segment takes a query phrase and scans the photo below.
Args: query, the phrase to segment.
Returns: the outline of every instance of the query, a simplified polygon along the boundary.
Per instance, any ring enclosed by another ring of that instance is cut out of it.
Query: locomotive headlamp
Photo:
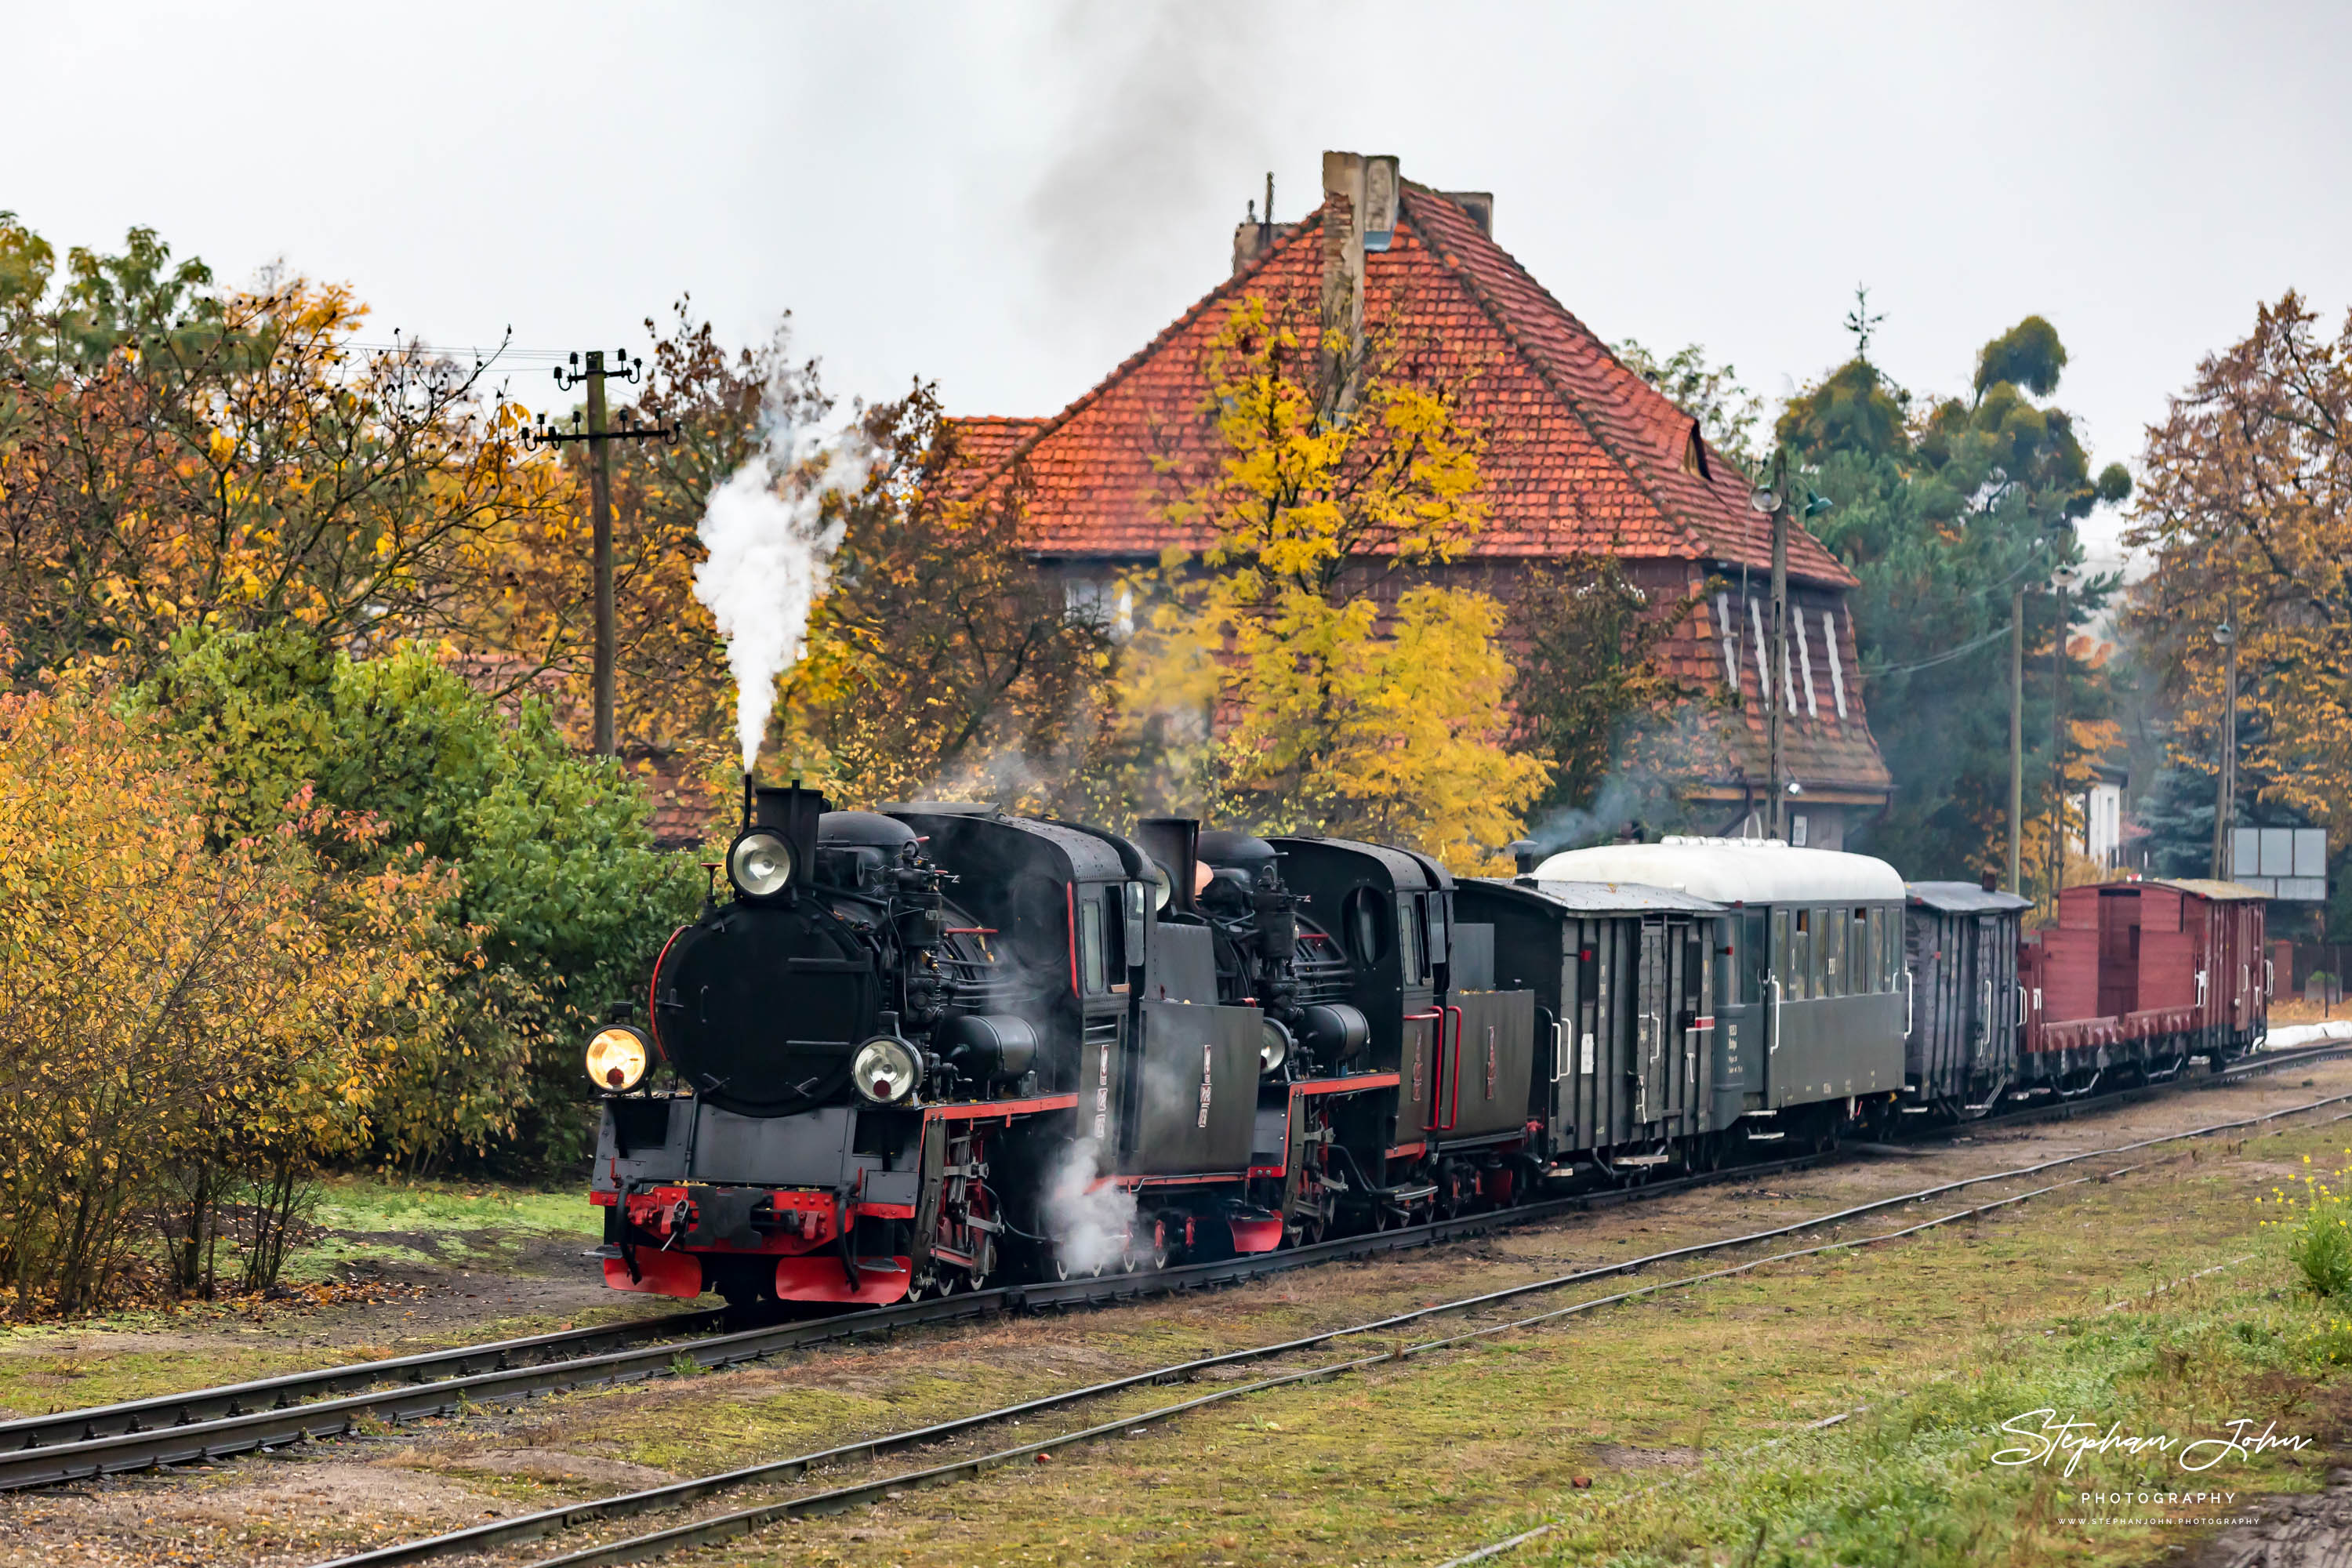
[[[792,848],[781,835],[761,827],[740,835],[730,848],[727,866],[730,882],[740,893],[751,898],[766,898],[783,890],[794,872]]]
[[[896,1104],[910,1095],[920,1079],[922,1068],[919,1057],[907,1042],[887,1036],[871,1039],[859,1047],[853,1060],[851,1077],[859,1094],[878,1104]]]
[[[1260,1065],[1262,1074],[1273,1073],[1282,1068],[1291,1052],[1291,1036],[1284,1026],[1274,1019],[1265,1018],[1261,1026]]]
[[[646,1037],[635,1027],[625,1025],[608,1025],[593,1035],[584,1056],[587,1073],[598,1087],[611,1092],[626,1091],[642,1079],[648,1065],[649,1052]]]

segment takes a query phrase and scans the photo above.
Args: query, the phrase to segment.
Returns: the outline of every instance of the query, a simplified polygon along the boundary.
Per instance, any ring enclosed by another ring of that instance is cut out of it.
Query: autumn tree
[[[1662,658],[1679,623],[1696,608],[1689,603],[1654,604],[1613,557],[1580,555],[1528,568],[1511,618],[1518,664],[1510,694],[1517,749],[1549,764],[1550,782],[1532,804],[1537,812],[1589,806],[1607,776],[1627,757],[1627,748],[1701,693],[1674,675]]]
[[[116,653],[142,674],[185,627],[245,630],[282,622],[308,627],[338,646],[410,636],[468,639],[481,631],[492,543],[501,530],[559,501],[560,469],[528,458],[511,440],[516,413],[486,395],[488,366],[439,357],[415,344],[362,352],[352,341],[365,312],[346,288],[281,275],[246,289],[219,289],[200,262],[177,262],[152,232],[134,229],[119,256],[73,249],[60,270],[47,241],[0,215],[0,623],[14,629],[17,675],[88,653]]]
[[[395,1075],[412,1060],[427,1066],[440,1048],[448,965],[434,933],[446,872],[403,857],[365,876],[337,875],[317,846],[377,842],[383,825],[296,799],[268,830],[221,837],[208,789],[142,718],[124,716],[104,690],[78,674],[51,688],[0,697],[0,1278],[16,1313],[91,1308],[110,1297],[156,1222],[177,1285],[207,1291],[215,1277],[223,1230],[236,1214],[247,1287],[275,1276],[306,1181],[320,1163],[366,1149]]]
[[[2228,696],[2223,627],[2237,638],[2240,819],[2263,806],[2336,828],[2352,809],[2352,317],[2331,342],[2301,296],[2292,292],[2259,308],[2249,336],[2202,361],[2189,388],[2172,399],[2164,423],[2150,429],[2127,542],[2151,552],[2155,569],[2128,596],[2126,623],[2158,669],[2173,712],[2172,763],[2203,779],[2209,825]]]
[[[985,794],[1021,809],[1066,810],[1073,802],[1069,781],[1085,768],[1078,748],[1097,717],[1113,659],[1108,628],[1098,616],[1067,603],[1061,584],[1039,571],[1022,548],[1023,483],[967,498],[940,481],[959,468],[953,427],[941,418],[934,392],[925,385],[900,400],[867,410],[861,428],[877,461],[862,491],[844,507],[845,533],[833,563],[830,587],[812,615],[808,655],[785,681],[789,739],[822,765],[842,797],[868,803],[932,794]]]
[[[1333,409],[1316,370],[1322,336],[1249,297],[1222,327],[1210,352],[1204,414],[1219,434],[1216,470],[1186,485],[1171,519],[1208,541],[1192,562],[1174,562],[1173,596],[1156,617],[1176,663],[1211,675],[1223,733],[1215,748],[1218,816],[1265,830],[1320,832],[1417,844],[1465,869],[1489,862],[1496,847],[1519,835],[1522,812],[1545,786],[1547,764],[1506,748],[1510,668],[1497,639],[1504,612],[1492,597],[1431,580],[1484,526],[1476,437],[1458,421],[1448,392],[1412,374],[1409,355],[1391,341],[1343,345],[1335,357],[1365,363],[1359,398],[1344,417]]]

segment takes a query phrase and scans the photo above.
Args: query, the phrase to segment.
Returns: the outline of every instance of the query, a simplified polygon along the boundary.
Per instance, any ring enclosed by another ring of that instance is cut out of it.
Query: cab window
[[[1089,896],[1079,906],[1078,957],[1083,990],[1088,994],[1100,994],[1106,989],[1105,939],[1102,902]]]
[[[1424,976],[1423,955],[1412,899],[1400,898],[1397,904],[1400,964],[1403,981],[1407,984],[1418,984]]]

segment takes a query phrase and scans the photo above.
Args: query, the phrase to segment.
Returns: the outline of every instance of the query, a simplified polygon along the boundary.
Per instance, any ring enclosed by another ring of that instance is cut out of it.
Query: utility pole
[[[1773,816],[1771,837],[1787,839],[1787,826],[1783,716],[1791,696],[1788,688],[1787,626],[1787,550],[1788,500],[1783,493],[1772,513],[1770,605],[1774,695],[1769,715],[1769,771],[1772,788]]]
[[[2010,783],[2008,821],[2008,883],[2011,892],[2021,897],[2022,752],[2022,680],[2025,591],[2021,585],[2013,592],[2010,671]]]
[[[2064,760],[2065,653],[2068,634],[2066,574],[2063,568],[2055,578],[2056,622],[2052,666],[2053,684],[2052,836],[2049,849],[2050,876],[2047,885],[2055,915],[2057,895],[2063,887],[2063,821],[2066,795]]]
[[[585,368],[580,369],[581,353],[571,353],[572,369],[557,366],[552,375],[563,391],[586,384],[586,429],[580,429],[577,413],[571,432],[548,427],[543,413],[530,439],[536,446],[586,441],[590,449],[590,480],[594,584],[593,752],[600,756],[615,754],[615,668],[617,654],[616,609],[614,579],[609,456],[609,442],[618,439],[659,439],[675,445],[680,434],[677,426],[636,428],[633,412],[623,409],[623,429],[609,428],[605,379],[617,376],[634,384],[641,378],[642,359],[618,351],[609,367],[603,351],[588,351]]]
[[[1771,483],[1758,486],[1748,498],[1751,510],[1769,518],[1770,526],[1770,640],[1758,688],[1767,705],[1769,804],[1764,828],[1768,838],[1785,838],[1785,801],[1783,739],[1783,710],[1790,699],[1786,679],[1787,541],[1786,455],[1784,451],[1774,454]]]
[[[2234,524],[2230,532],[2230,573],[2223,622],[2211,635],[2224,651],[2224,710],[2210,875],[2218,880],[2236,874],[2231,849],[2231,830],[2234,826],[2238,748],[2237,727],[2238,677],[2237,579],[2234,553]]]
[[[2211,874],[2215,879],[2232,878],[2236,873],[2231,854],[2231,832],[2234,825],[2237,752],[2238,644],[2234,625],[2225,623],[2214,635],[2224,649],[2225,704]]]

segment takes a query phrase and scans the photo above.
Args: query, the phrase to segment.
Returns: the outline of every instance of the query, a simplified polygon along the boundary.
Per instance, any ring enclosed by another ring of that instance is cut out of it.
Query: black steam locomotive
[[[687,1297],[877,1304],[1018,1277],[1149,1268],[1515,1202],[1549,1177],[1625,1180],[1895,1121],[1950,1099],[1911,1052],[1904,883],[1870,858],[1717,839],[1570,853],[1504,880],[1455,882],[1435,861],[1406,849],[1323,837],[1256,837],[1171,818],[1144,820],[1131,836],[941,801],[841,813],[798,786],[751,790],[724,866],[731,893],[673,935],[656,965],[643,1026],[625,1004],[589,1043],[587,1068],[605,1093],[593,1198],[606,1208],[603,1271],[612,1287]],[[2110,1083],[2188,1059],[2186,1035],[2157,1040]],[[2259,1002],[2232,1026],[2195,1048],[2226,1056],[2260,1032]]]
[[[604,1271],[614,1287],[686,1296],[871,1302],[974,1287],[1008,1268],[1065,1276],[1311,1241],[1338,1226],[1390,1225],[1520,1188],[1537,1173],[1528,1144],[1528,1080],[1537,1020],[1533,992],[1464,993],[1450,975],[1452,879],[1436,863],[1407,851],[1329,839],[1268,840],[1156,818],[1129,836],[950,802],[835,813],[814,791],[760,787],[724,867],[732,893],[674,935],[656,963],[643,1027],[625,1005],[590,1044],[589,1072],[607,1091],[594,1177],[594,1201],[608,1207]],[[644,1087],[657,1057],[677,1081],[666,1094]]]

